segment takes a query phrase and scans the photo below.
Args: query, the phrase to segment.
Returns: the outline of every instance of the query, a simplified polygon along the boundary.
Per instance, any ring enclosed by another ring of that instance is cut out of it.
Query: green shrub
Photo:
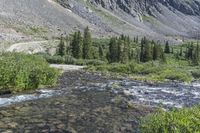
[[[81,59],[77,59],[75,63],[75,65],[86,65],[86,64],[85,60]]]
[[[101,65],[99,66],[95,66],[96,69],[95,70],[98,71],[104,71],[102,72],[107,71],[110,69],[110,65]],[[92,69],[94,70],[94,68]]]
[[[46,60],[48,63],[53,64],[64,64],[65,63],[65,59],[63,57],[59,56],[53,56],[47,55],[43,55],[43,56]]]
[[[155,74],[160,71],[159,67],[155,67],[149,66],[151,67],[147,66],[142,70],[137,72],[137,73],[145,75],[154,73]]]
[[[165,69],[167,70],[163,70],[160,72],[160,76],[164,78],[164,79],[175,80],[184,82],[188,82],[192,80],[192,78],[191,74],[184,71],[173,69]]]
[[[197,107],[190,108],[186,108],[178,110],[175,110],[167,112],[163,111],[159,111],[155,113],[149,115],[141,120],[141,125],[140,127],[141,133],[199,133],[200,129],[200,106],[195,106]]]
[[[67,55],[64,57],[64,63],[67,64],[75,64],[76,63],[76,59],[71,56]]]
[[[118,64],[116,63],[114,64],[115,63],[111,64],[110,68],[109,66],[109,70],[110,72],[123,73],[130,73],[130,70],[128,65],[122,64]]]
[[[8,89],[12,91],[20,91],[30,89],[35,89],[39,87],[41,85],[52,85],[56,83],[58,76],[58,71],[53,68],[50,68],[48,63],[41,57],[39,56],[27,55],[16,53],[10,54],[12,53],[7,53],[0,56],[0,89]]]
[[[196,70],[191,72],[193,77],[197,79],[200,79],[200,70]]]
[[[106,64],[106,62],[100,60],[94,59],[92,60],[85,60],[85,65],[94,65],[94,66]]]
[[[76,59],[73,57],[69,55],[64,56],[64,57],[59,56],[55,56],[45,55],[47,54],[43,55],[41,54],[39,55],[46,59],[47,62],[51,64],[66,64],[81,65],[94,65],[94,66],[106,64],[107,62],[95,59],[86,60],[82,59]]]

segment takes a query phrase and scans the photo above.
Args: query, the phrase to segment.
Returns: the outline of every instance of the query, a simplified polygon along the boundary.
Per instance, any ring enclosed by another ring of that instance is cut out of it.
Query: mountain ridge
[[[200,0],[195,0],[191,1],[185,0],[113,0],[33,0],[0,0],[0,28],[2,32],[0,34],[0,40],[31,40],[35,38],[41,38],[41,36],[45,38],[50,38],[53,36],[58,36],[61,34],[68,34],[74,31],[82,30],[87,26],[89,26],[95,37],[104,37],[125,34],[132,37],[137,36],[145,36],[157,40],[170,40],[181,43],[183,38],[199,38],[200,20]]]

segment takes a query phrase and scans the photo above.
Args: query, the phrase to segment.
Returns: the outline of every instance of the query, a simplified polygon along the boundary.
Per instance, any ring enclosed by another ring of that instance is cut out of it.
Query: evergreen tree
[[[145,36],[144,38],[142,38],[141,42],[141,46],[140,61],[143,62],[147,62],[152,60],[153,58],[153,46],[146,38]]]
[[[154,43],[153,50],[153,60],[158,60],[160,57],[160,52],[159,54],[160,50],[158,45]]]
[[[123,41],[119,38],[117,41],[118,50],[118,54],[117,58],[118,56],[118,61],[116,62],[120,62],[122,60],[123,56],[123,50],[124,46]]]
[[[78,40],[78,35],[76,31],[73,35],[73,38],[71,44],[71,48],[72,56],[76,58],[77,58],[77,54]]]
[[[102,61],[104,57],[104,52],[102,46],[103,45],[99,45],[99,56]]]
[[[160,57],[161,61],[165,63],[166,62],[166,58],[163,50],[160,45],[161,50],[159,51],[161,52]]]
[[[136,49],[136,62],[139,63],[140,61],[140,53],[141,53],[140,49]]]
[[[187,59],[192,60],[193,57],[193,53],[194,47],[192,42],[188,47]]]
[[[170,53],[170,51],[169,42],[167,41],[165,45],[165,47],[164,52],[168,54]]]
[[[58,55],[63,56],[65,55],[65,47],[63,37],[61,36],[59,45],[58,46]]]
[[[120,61],[122,63],[127,63],[129,60],[129,56],[130,50],[129,52],[130,47],[129,49],[130,45],[130,38],[127,36],[125,36],[122,38],[121,39],[122,45],[121,43],[122,47],[121,45],[122,49],[122,52],[121,50],[122,54]]]
[[[78,31],[77,36],[77,44],[76,48],[77,46],[76,54],[76,58],[80,59],[82,56],[83,51],[82,53],[83,47],[83,39],[80,31]]]
[[[138,44],[139,42],[138,36],[137,35],[135,42],[136,43]]]
[[[99,50],[98,52],[99,49],[95,47],[91,47],[91,58],[89,59],[99,59],[99,52],[98,54]]]
[[[109,47],[109,51],[108,56],[109,59],[108,59],[110,63],[117,62],[119,61],[118,57],[119,59],[119,52],[118,54],[119,50],[118,43],[117,42],[117,38],[114,38],[114,37],[110,39]]]
[[[194,54],[192,60],[192,64],[195,65],[199,65],[199,46],[198,43],[194,52]]]
[[[87,27],[84,31],[83,47],[83,58],[86,59],[91,59],[92,57],[91,46],[92,48],[92,41],[91,34],[89,30],[89,27]]]
[[[171,51],[171,53],[174,54],[174,48],[172,46]]]
[[[183,54],[182,46],[181,45],[179,56],[182,56]]]
[[[151,47],[149,43],[147,42],[144,46],[144,62],[147,62],[152,60],[152,56]]]
[[[136,55],[137,57],[136,53],[137,54],[134,49],[130,49],[129,58],[131,60],[135,60],[133,59],[137,60],[137,59]]]
[[[185,59],[189,59],[188,56],[189,58],[188,53],[188,45],[186,48],[185,55]]]
[[[69,36],[66,36],[65,39],[66,43],[66,47],[65,45],[66,52],[64,52],[68,55],[71,55],[71,41]]]
[[[146,37],[142,38],[141,42],[141,46],[140,59],[141,62],[144,62],[144,46],[146,43],[146,38],[144,38]]]

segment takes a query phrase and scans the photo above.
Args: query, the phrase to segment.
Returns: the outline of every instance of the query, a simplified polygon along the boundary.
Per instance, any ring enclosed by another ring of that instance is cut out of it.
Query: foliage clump
[[[41,57],[32,55],[28,55],[16,53],[5,53],[0,56],[0,90],[8,89],[12,91],[13,92],[31,89],[35,89],[42,85],[46,86],[50,86],[55,84],[57,80],[59,73],[56,69],[52,68],[50,68],[48,63]]]
[[[161,110],[147,116],[141,120],[141,125],[140,127],[141,133],[198,133],[200,130],[200,106],[195,106],[197,107],[179,109],[175,109],[171,111],[166,112]]]

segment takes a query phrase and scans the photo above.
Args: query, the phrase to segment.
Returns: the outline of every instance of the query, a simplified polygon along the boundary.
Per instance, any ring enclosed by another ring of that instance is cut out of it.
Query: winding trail
[[[9,48],[8,47],[6,51],[9,52],[23,52],[31,54],[42,52],[45,52],[45,48],[41,45],[48,43],[48,41],[33,41],[29,42],[25,42],[12,44]]]

